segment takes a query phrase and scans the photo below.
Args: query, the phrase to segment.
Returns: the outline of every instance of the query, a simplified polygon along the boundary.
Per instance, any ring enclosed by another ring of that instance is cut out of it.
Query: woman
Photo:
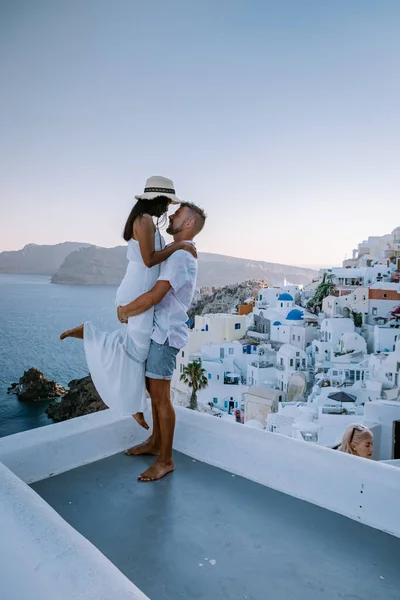
[[[60,339],[71,337],[83,339],[88,367],[94,384],[100,396],[108,407],[122,415],[133,415],[139,424],[148,429],[143,413],[145,406],[145,389],[144,364],[148,354],[153,323],[154,308],[140,315],[129,318],[127,325],[110,333],[99,331],[90,321],[61,334]],[[162,177],[152,177],[147,180],[144,194],[135,197],[137,201],[126,222],[123,236],[128,244],[127,252],[128,264],[126,273],[117,291],[116,298],[116,306],[126,305],[151,289],[157,280],[161,263],[178,250],[185,250],[196,256],[194,245],[184,242],[173,243],[166,248],[158,229],[158,220],[167,213],[169,204],[179,204],[172,181]],[[154,224],[153,217],[157,217],[157,228]]]
[[[340,451],[361,457],[371,459],[373,451],[373,434],[368,428],[363,425],[355,424],[357,425],[350,425],[346,430],[343,436],[341,444],[338,449]]]

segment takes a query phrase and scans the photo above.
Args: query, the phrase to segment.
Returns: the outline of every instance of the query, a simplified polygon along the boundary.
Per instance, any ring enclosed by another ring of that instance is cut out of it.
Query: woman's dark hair
[[[125,241],[129,241],[132,237],[133,233],[133,226],[136,218],[145,214],[157,217],[158,219],[163,216],[167,212],[170,200],[167,196],[158,196],[151,200],[138,200],[132,209],[129,215],[124,228],[123,237]]]

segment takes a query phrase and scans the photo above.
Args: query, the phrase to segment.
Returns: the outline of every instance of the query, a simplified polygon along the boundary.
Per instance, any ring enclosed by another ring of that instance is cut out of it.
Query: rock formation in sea
[[[62,399],[49,405],[46,410],[47,415],[56,422],[64,421],[73,418],[104,410],[108,408],[104,403],[98,394],[94,386],[90,375],[81,379],[73,380],[69,383],[69,387]]]
[[[44,374],[39,370],[35,368],[30,368],[29,370],[24,372],[18,383],[13,383],[8,389],[8,393],[16,394],[21,401],[42,401],[56,398],[64,395],[68,391],[60,385],[44,376]]]

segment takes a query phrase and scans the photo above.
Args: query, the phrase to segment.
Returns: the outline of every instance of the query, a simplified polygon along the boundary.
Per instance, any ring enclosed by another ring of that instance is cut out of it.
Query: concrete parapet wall
[[[130,417],[123,418],[114,415],[110,409],[82,417],[5,437],[0,439],[0,461],[25,482],[32,483],[72,469],[110,456],[146,439],[148,433],[144,430]]]
[[[257,430],[232,422],[224,421],[211,416],[178,408],[175,448],[197,459],[288,494],[315,504],[394,535],[400,538],[400,512],[398,506],[398,492],[400,488],[400,469],[390,465],[349,455],[310,443],[261,430]]]
[[[67,523],[41,498],[6,467],[0,463],[0,556],[1,600],[108,600],[112,599],[125,600],[146,600],[146,596],[117,569],[101,552]]]
[[[398,509],[398,491],[400,487],[400,469],[390,465],[359,458],[303,441],[268,432],[255,429],[176,406],[177,420],[175,449],[199,460],[333,511],[400,537],[400,513]],[[113,416],[111,410],[93,415],[0,439],[0,461],[4,463],[25,482],[33,482],[112,455],[145,438],[147,433],[141,430],[131,418],[119,419]]]

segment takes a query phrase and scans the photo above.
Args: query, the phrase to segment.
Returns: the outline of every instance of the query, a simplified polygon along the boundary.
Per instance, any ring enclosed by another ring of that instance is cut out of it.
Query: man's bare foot
[[[166,463],[156,461],[153,465],[138,477],[138,480],[142,482],[147,482],[156,481],[162,478],[166,475],[174,470],[174,465],[173,461]]]
[[[137,413],[133,415],[133,417],[140,426],[147,430],[149,429],[149,426],[146,421],[142,412],[137,412]]]
[[[151,437],[143,443],[126,450],[125,454],[129,456],[147,455],[151,455],[158,456],[159,454],[159,448],[152,442]]]

